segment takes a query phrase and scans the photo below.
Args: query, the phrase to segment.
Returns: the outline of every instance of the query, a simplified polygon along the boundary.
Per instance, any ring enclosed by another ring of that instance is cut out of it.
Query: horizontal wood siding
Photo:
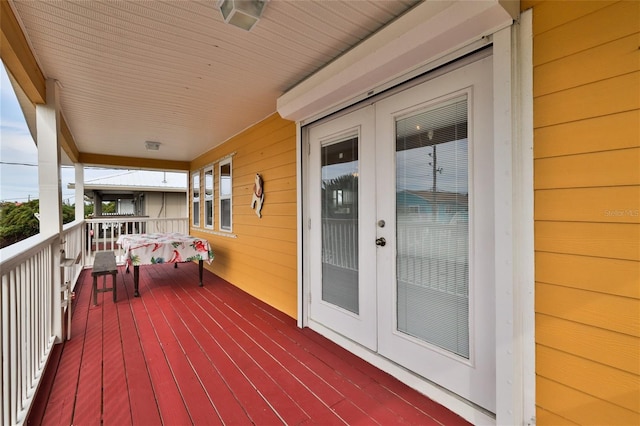
[[[208,239],[214,251],[215,259],[207,268],[219,276],[295,319],[297,315],[297,294],[296,153],[296,130],[295,123],[281,119],[278,115],[274,114],[221,145],[214,148],[191,162],[191,172],[202,171],[213,163],[214,169],[214,232],[204,229],[204,188],[201,192],[201,227],[191,229],[191,234]],[[233,187],[232,210],[232,234],[219,232],[219,176],[218,161],[232,153],[232,177]],[[262,218],[258,218],[251,206],[255,173],[260,173],[264,181],[265,199],[262,211]]]
[[[522,9],[533,8],[535,260],[536,292],[536,388],[537,424],[640,424],[640,1],[539,1],[521,2]]]

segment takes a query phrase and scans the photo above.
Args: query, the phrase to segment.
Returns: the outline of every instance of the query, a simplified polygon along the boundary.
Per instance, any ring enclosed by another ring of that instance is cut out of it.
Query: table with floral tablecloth
[[[212,262],[214,255],[207,240],[194,237],[180,233],[151,233],[149,234],[133,234],[121,235],[116,242],[124,251],[124,257],[127,264],[127,273],[129,265],[134,266],[134,295],[138,297],[139,271],[139,265],[148,265],[170,263],[176,264],[182,262],[199,261],[199,285],[202,287],[203,261]]]

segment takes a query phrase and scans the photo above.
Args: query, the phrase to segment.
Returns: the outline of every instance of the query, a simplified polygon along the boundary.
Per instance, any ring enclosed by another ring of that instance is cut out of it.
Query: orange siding
[[[201,226],[190,230],[192,234],[207,238],[214,251],[215,259],[208,268],[217,275],[294,318],[297,316],[297,272],[296,175],[296,130],[295,123],[281,119],[278,115],[274,114],[221,145],[214,148],[191,162],[191,171],[200,171],[229,154],[235,153],[232,158],[233,197],[232,202],[232,237],[219,231],[218,189],[219,181],[218,163],[214,163],[214,232],[204,229],[204,191],[201,192]],[[254,177],[257,172],[264,178],[265,200],[262,211],[262,218],[258,218],[250,206],[253,191]]]
[[[538,424],[640,424],[640,49],[640,1],[527,1],[521,3],[522,9],[533,8],[534,116],[534,157],[536,316],[536,399]]]

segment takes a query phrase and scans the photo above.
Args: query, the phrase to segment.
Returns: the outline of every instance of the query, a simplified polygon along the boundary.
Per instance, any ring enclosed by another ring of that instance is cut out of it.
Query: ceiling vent
[[[145,147],[147,150],[154,151],[158,151],[160,147],[161,144],[158,142],[150,141],[146,141],[145,143]]]

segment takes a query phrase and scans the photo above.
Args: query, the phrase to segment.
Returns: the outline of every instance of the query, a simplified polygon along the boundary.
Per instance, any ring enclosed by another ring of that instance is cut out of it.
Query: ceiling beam
[[[8,0],[0,0],[0,31],[1,35],[0,50],[0,56],[3,62],[33,104],[44,104],[46,100],[46,88],[45,77],[40,69],[15,15],[9,4]]]
[[[79,163],[80,153],[76,145],[72,135],[64,117],[61,114],[60,121],[60,145],[69,158],[73,163]]]
[[[169,170],[190,171],[190,162],[186,161],[161,160],[157,159],[129,157],[86,153],[79,153],[79,162],[86,165],[95,165],[124,168],[143,169]]]

